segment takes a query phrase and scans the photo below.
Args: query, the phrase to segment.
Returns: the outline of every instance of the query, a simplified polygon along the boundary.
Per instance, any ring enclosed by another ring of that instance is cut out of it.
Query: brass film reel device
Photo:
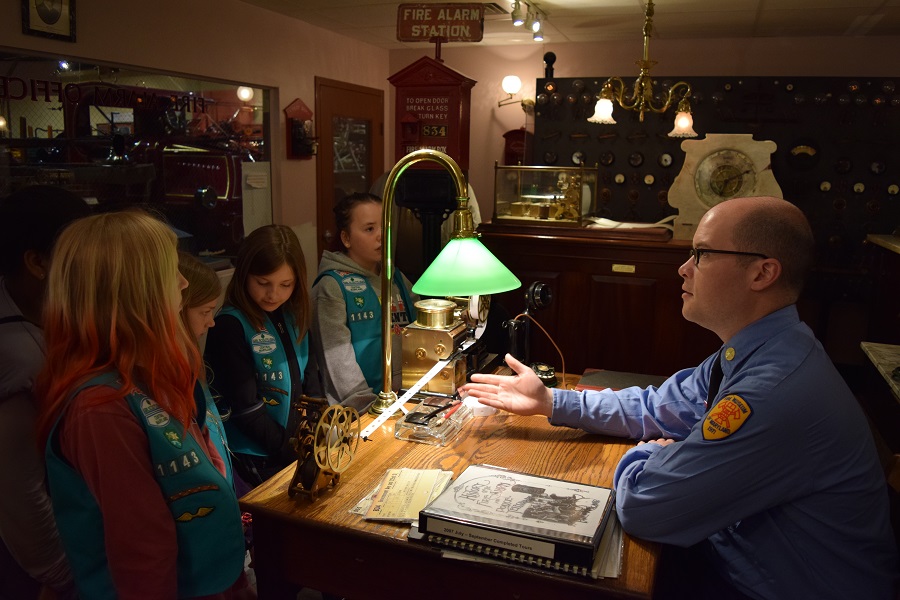
[[[334,487],[339,483],[340,475],[351,465],[359,440],[360,429],[358,412],[354,408],[337,405],[329,406],[326,399],[303,397],[300,403],[301,421],[296,435],[291,441],[298,456],[297,466],[288,490],[289,496],[293,496],[298,493],[306,494],[311,500],[315,500],[320,490],[326,487]]]

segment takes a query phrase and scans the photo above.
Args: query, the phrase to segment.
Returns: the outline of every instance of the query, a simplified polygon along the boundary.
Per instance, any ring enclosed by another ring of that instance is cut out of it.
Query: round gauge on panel
[[[615,156],[613,152],[609,151],[605,151],[600,154],[599,159],[599,163],[603,166],[607,167],[612,165],[615,160]]]
[[[544,163],[548,165],[553,165],[557,163],[558,157],[556,153],[547,151],[544,155]]]
[[[822,181],[819,186],[820,191],[825,192],[827,192],[831,190],[832,186],[831,182],[827,181]]]
[[[636,168],[641,166],[644,161],[643,155],[639,152],[634,152],[629,156],[628,161],[631,166]]]
[[[864,183],[860,182],[854,183],[853,190],[856,193],[862,193],[865,191],[865,187]]]
[[[626,180],[625,175],[621,173],[617,173],[614,178],[615,183],[619,184],[623,184]]]
[[[872,173],[878,175],[882,174],[886,169],[886,164],[882,161],[879,160],[871,162],[869,168]]]
[[[650,174],[646,174],[643,179],[644,184],[648,186],[652,186],[655,181],[655,179],[654,175]]]
[[[817,142],[806,138],[796,140],[791,146],[786,158],[789,166],[796,170],[810,170],[816,166],[821,155],[817,148]]]
[[[892,184],[888,186],[887,191],[889,195],[897,195],[900,191],[900,187],[896,184]]]
[[[547,81],[544,86],[544,90],[549,93],[551,93],[556,92],[557,88],[555,82],[551,81]]]
[[[663,153],[659,155],[657,161],[660,167],[666,168],[672,165],[673,161],[673,156],[669,153]]]
[[[584,153],[581,151],[575,151],[571,156],[571,161],[574,165],[579,166],[583,163],[584,159]]]
[[[837,160],[835,164],[835,172],[845,174],[850,172],[852,168],[852,162],[849,158],[843,157]]]
[[[702,203],[711,208],[723,200],[746,195],[755,188],[756,180],[756,169],[751,158],[743,152],[733,149],[722,149],[708,155],[698,164],[695,174],[694,180],[696,191]]]

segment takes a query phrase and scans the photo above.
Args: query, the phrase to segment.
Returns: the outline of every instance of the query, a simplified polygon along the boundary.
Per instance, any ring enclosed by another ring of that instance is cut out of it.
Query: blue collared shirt
[[[708,539],[720,571],[751,598],[891,598],[898,571],[897,551],[891,531],[887,490],[867,421],[857,401],[808,327],[799,320],[795,306],[789,306],[748,325],[724,345],[728,353],[711,355],[699,367],[678,372],[657,388],[575,392],[554,389],[552,424],[581,428],[591,432],[641,439],[673,438],[678,442],[665,446],[651,443],[635,447],[623,455],[614,475],[618,514],[625,530],[638,537],[686,547]],[[713,360],[722,360],[723,380],[709,416],[705,406]]]

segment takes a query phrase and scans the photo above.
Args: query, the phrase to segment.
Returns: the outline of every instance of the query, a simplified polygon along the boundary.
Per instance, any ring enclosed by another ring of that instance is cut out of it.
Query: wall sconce
[[[688,138],[697,137],[697,133],[693,130],[693,122],[690,105],[691,87],[687,82],[680,81],[671,86],[665,96],[665,100],[660,104],[654,104],[653,80],[650,75],[650,68],[657,63],[649,59],[649,42],[652,31],[652,19],[654,12],[654,5],[652,0],[647,1],[643,31],[643,59],[637,62],[640,68],[640,75],[631,87],[633,91],[630,97],[625,97],[626,84],[620,77],[610,77],[603,85],[593,116],[588,118],[589,122],[601,124],[615,124],[612,114],[614,101],[627,110],[633,110],[639,112],[639,120],[643,122],[645,112],[665,113],[678,97],[675,91],[680,91],[674,128],[668,135],[672,137],[683,137]]]
[[[509,75],[504,77],[501,83],[502,90],[507,93],[508,97],[502,100],[498,101],[498,107],[503,106],[517,102],[513,95],[517,94],[521,89],[522,85],[521,79],[517,76],[513,75]]]
[[[0,115],[0,131],[4,131],[7,129],[8,125],[7,119],[4,116]]]
[[[236,94],[239,100],[243,102],[248,102],[254,98],[254,92],[253,88],[246,86],[241,86],[237,88]]]
[[[386,180],[382,222],[381,316],[382,322],[383,389],[370,409],[371,414],[380,414],[398,400],[392,386],[392,337],[391,298],[394,269],[393,260],[392,211],[397,180],[408,167],[417,162],[426,160],[438,163],[453,176],[457,192],[457,209],[452,216],[454,227],[451,239],[411,289],[417,294],[440,297],[498,293],[515,289],[521,286],[521,282],[479,241],[468,205],[468,186],[460,169],[454,160],[445,153],[427,149],[412,152],[400,159],[390,172]]]

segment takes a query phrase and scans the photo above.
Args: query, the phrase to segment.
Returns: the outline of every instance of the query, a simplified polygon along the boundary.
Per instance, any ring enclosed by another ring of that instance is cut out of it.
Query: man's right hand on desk
[[[535,415],[542,415],[549,418],[552,414],[553,398],[551,389],[547,388],[530,367],[523,364],[508,353],[505,358],[506,363],[517,375],[505,376],[477,373],[472,375],[472,382],[460,387],[461,395],[477,398],[483,404],[517,414],[526,416]]]

